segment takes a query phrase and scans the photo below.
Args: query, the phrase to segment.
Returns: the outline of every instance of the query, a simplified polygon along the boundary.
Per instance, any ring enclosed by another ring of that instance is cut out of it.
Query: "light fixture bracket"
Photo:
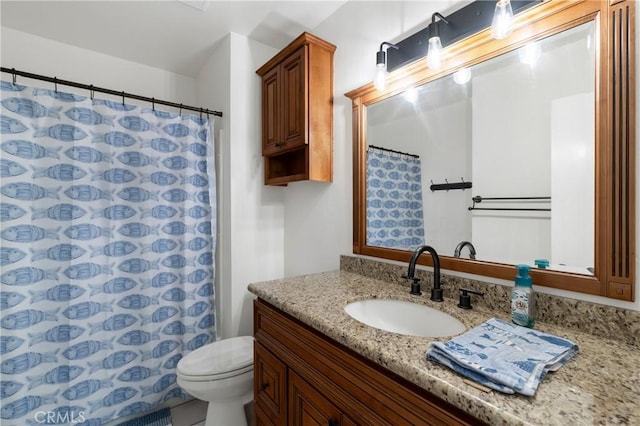
[[[387,49],[387,71],[391,72],[405,65],[427,56],[428,50],[428,40],[432,34],[438,34],[441,40],[442,46],[445,47],[491,26],[495,7],[495,2],[483,0],[477,0],[445,17],[436,12],[432,17],[432,22],[436,16],[442,19],[431,23],[425,28],[397,43],[398,49]],[[544,0],[510,0],[514,16],[534,5],[542,2]]]
[[[396,49],[396,50],[400,48],[396,44],[390,43],[385,41],[380,44],[380,46],[379,50],[376,55],[376,65],[379,67],[386,65],[386,56],[384,48],[385,47]]]

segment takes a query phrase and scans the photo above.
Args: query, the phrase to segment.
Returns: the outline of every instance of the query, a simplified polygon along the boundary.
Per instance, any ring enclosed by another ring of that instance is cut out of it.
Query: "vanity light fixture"
[[[494,39],[502,39],[511,34],[512,30],[513,12],[510,0],[498,0],[496,4],[492,22],[492,35]]]
[[[386,63],[386,54],[385,50],[383,50],[386,45],[389,48],[400,49],[397,45],[387,42],[382,42],[380,46],[379,50],[376,55],[376,72],[374,78],[374,85],[378,91],[384,90],[386,83],[387,70]]]
[[[500,0],[496,1],[475,0],[463,7],[443,17],[440,13],[433,13],[431,24],[393,45],[394,49],[383,50],[386,43],[382,43],[377,58],[377,65],[387,72],[391,72],[415,61],[422,60],[426,57],[430,68],[437,69],[439,63],[442,59],[442,49],[480,31],[491,28],[493,22],[499,21],[501,29],[506,28],[510,31],[510,26],[513,16],[535,5],[543,2],[545,0]],[[386,76],[386,72],[380,72],[382,76]],[[505,36],[509,34],[501,32]],[[440,18],[437,22],[436,17]]]
[[[439,69],[442,63],[442,45],[440,37],[439,27],[436,22],[436,17],[438,18],[446,24],[449,24],[449,21],[443,16],[439,13],[435,12],[432,16],[431,24],[429,26],[430,32],[433,27],[434,34],[429,38],[428,43],[427,63],[430,69]]]

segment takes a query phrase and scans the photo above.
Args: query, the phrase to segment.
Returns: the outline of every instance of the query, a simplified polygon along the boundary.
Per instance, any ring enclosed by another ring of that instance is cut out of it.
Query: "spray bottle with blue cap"
[[[535,295],[532,286],[532,280],[528,273],[531,266],[522,264],[515,267],[518,269],[518,274],[515,279],[515,285],[512,291],[511,307],[512,315],[512,322],[519,325],[531,328],[535,325]]]

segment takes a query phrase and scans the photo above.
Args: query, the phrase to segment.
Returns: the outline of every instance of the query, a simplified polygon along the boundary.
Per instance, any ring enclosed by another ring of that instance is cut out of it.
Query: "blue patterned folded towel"
[[[549,371],[556,371],[578,352],[578,346],[569,340],[492,318],[479,326],[447,342],[433,342],[426,354],[427,358],[445,365],[457,372],[483,385],[505,393],[518,393],[529,396],[534,394],[540,382]]]

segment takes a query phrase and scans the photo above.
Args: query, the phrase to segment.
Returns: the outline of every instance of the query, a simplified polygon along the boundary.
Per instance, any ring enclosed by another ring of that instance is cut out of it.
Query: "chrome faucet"
[[[411,290],[410,294],[415,295],[421,295],[420,286],[420,279],[415,277],[415,268],[417,260],[422,253],[426,251],[432,256],[433,262],[433,287],[431,290],[431,295],[430,300],[439,302],[443,302],[443,291],[440,284],[440,266],[439,257],[436,251],[430,246],[424,245],[417,248],[414,252],[409,264],[407,274],[403,278],[412,279]]]
[[[469,248],[469,258],[473,260],[477,259],[476,258],[476,252],[475,248],[471,242],[467,241],[461,241],[456,247],[454,253],[454,257],[459,258],[461,254],[461,250],[466,246],[470,247]]]

